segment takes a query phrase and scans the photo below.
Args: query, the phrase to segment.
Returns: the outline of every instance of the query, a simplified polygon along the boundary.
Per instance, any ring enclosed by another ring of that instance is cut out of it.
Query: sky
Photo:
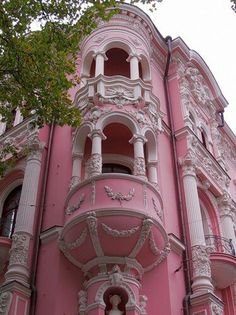
[[[164,37],[168,35],[174,39],[179,36],[183,39],[189,48],[195,50],[204,60],[213,74],[224,96],[229,104],[225,110],[224,118],[227,123],[236,135],[236,14],[231,8],[230,0],[163,0],[163,2],[158,3],[156,12],[152,13],[145,6],[140,6],[151,18],[157,28]]]

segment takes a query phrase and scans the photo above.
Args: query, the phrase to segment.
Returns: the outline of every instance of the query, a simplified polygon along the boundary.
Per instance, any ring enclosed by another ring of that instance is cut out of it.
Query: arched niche
[[[141,134],[140,128],[139,127],[135,120],[126,114],[124,113],[114,111],[111,113],[109,113],[103,117],[98,121],[96,125],[96,129],[100,129],[102,132],[104,129],[108,124],[117,123],[121,124],[125,126],[130,130],[133,135],[136,134]]]
[[[198,189],[198,194],[199,196],[202,213],[206,221],[207,219],[208,223],[209,225],[210,223],[210,228],[206,229],[206,232],[210,233],[210,229],[211,229],[211,234],[220,236],[219,224],[217,216],[216,210],[213,205],[211,201],[207,195],[202,189]],[[204,215],[203,213],[204,211]]]
[[[10,237],[11,237],[14,231],[14,226],[16,218],[18,208],[20,200],[21,193],[23,181],[23,173],[22,175],[21,173],[22,177],[18,178],[15,176],[20,174],[17,173],[17,174],[13,172],[10,177],[10,182],[7,178],[5,187],[2,191],[0,195],[0,211],[1,223],[0,232],[1,236]]]

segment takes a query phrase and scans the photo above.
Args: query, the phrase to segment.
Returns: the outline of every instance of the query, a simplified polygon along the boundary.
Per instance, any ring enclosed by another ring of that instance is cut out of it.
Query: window
[[[0,227],[0,234],[1,236],[11,238],[14,232],[17,210],[18,210],[22,186],[18,186],[13,190],[11,192],[6,199],[4,203],[3,208]]]
[[[111,163],[105,163],[104,165],[103,163],[102,169],[102,173],[116,173],[131,174],[131,170],[127,167],[123,165]]]

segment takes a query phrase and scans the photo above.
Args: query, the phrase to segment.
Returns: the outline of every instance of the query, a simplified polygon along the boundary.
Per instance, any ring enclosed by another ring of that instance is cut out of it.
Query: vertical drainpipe
[[[171,60],[172,50],[172,39],[169,35],[165,39],[167,45],[168,51],[167,59],[166,64],[164,76],[164,86],[165,96],[167,111],[167,115],[171,134],[172,152],[172,161],[174,169],[174,175],[175,185],[177,189],[177,200],[179,221],[181,224],[181,232],[186,249],[183,254],[183,264],[185,281],[186,291],[188,292],[183,301],[183,309],[185,315],[190,315],[189,306],[189,298],[191,294],[191,282],[189,264],[189,257],[187,245],[187,240],[186,236],[187,226],[185,220],[183,209],[183,202],[182,198],[180,181],[180,177],[177,158],[176,142],[173,119],[172,105],[169,92],[168,76],[169,72],[169,68]]]
[[[31,285],[32,293],[31,297],[30,310],[29,314],[31,315],[35,315],[36,307],[37,296],[36,281],[39,254],[40,244],[40,236],[42,228],[43,216],[43,215],[45,211],[45,203],[47,187],[49,169],[51,157],[52,144],[53,140],[55,125],[53,121],[52,123],[49,127],[49,132],[47,148],[47,152],[45,165],[43,177],[43,180],[39,205],[40,205],[39,213],[36,219],[37,220],[35,238],[35,242],[33,252],[32,268]]]

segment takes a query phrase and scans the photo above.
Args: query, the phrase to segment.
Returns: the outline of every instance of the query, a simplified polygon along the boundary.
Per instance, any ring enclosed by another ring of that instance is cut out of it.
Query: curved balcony
[[[210,253],[211,267],[212,274],[212,278],[216,287],[222,289],[227,287],[236,281],[236,263],[235,250],[230,240],[226,238],[214,235],[206,235],[205,237],[207,246]]]
[[[59,240],[60,247],[65,256],[85,273],[95,274],[106,271],[109,265],[118,264],[129,270],[133,274],[139,277],[145,272],[150,270],[162,262],[169,252],[169,245],[168,236],[163,226],[163,212],[162,201],[159,192],[150,184],[145,181],[134,176],[122,174],[104,174],[85,181],[78,185],[70,192],[66,202],[66,222],[61,232]]]
[[[97,106],[104,104],[115,104],[118,108],[122,108],[126,106],[133,105],[137,108],[142,109],[146,105],[151,104],[158,112],[160,109],[160,102],[158,98],[152,93],[152,86],[150,82],[145,82],[141,79],[137,79],[133,80],[119,75],[107,76],[101,74],[95,77],[87,79],[85,86],[81,87],[77,93],[75,98],[75,102],[76,106],[80,109],[83,116],[90,107],[91,102]]]

